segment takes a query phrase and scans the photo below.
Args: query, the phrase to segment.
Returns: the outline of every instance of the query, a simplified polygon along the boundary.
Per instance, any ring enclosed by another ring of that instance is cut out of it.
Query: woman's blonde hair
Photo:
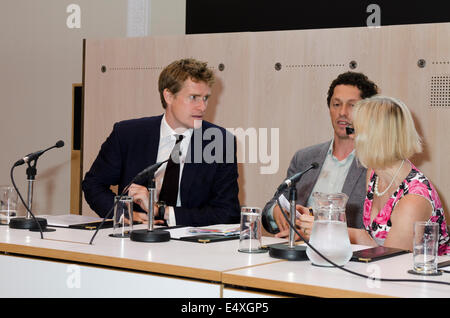
[[[407,159],[417,153],[422,151],[421,139],[416,130],[412,116],[408,108],[403,102],[391,97],[377,95],[363,100],[356,103],[353,109],[353,125],[355,129],[355,146],[356,154],[361,164],[367,168],[381,168],[388,167],[397,160]]]

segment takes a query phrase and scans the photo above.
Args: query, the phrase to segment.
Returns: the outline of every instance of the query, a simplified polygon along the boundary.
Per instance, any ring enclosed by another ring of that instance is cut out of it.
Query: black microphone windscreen
[[[314,162],[311,164],[313,169],[315,169],[319,167],[319,164],[316,162]]]
[[[60,140],[56,143],[56,147],[59,148],[60,148],[64,146],[64,141]]]

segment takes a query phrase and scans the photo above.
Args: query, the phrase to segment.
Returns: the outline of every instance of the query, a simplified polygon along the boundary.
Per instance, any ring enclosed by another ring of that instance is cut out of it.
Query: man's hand
[[[133,214],[133,221],[145,224],[149,223],[148,222],[148,215],[146,213],[138,212],[134,211]]]
[[[147,188],[143,186],[135,184],[131,184],[128,191],[129,196],[133,197],[133,202],[137,203],[142,209],[148,213],[149,197],[149,193]],[[140,212],[133,212],[133,221],[140,222],[146,224],[148,223],[148,214]],[[156,204],[155,204],[153,209],[155,217],[158,216],[159,210]],[[154,224],[164,224],[164,220],[154,220]],[[168,207],[166,207],[167,212]]]
[[[139,185],[132,183],[134,184],[131,184],[128,190],[128,195],[132,197],[133,197],[133,202],[139,205],[142,209],[148,213],[149,199],[149,193],[147,188],[143,186]]]
[[[296,205],[296,210],[301,214],[300,218],[296,218],[295,224],[297,231],[298,229],[305,240],[309,240],[313,226],[314,218],[310,213],[310,209],[301,205]],[[279,209],[276,205],[273,212],[274,218],[277,223],[278,227],[280,228],[280,232],[275,235],[277,237],[284,238],[289,236],[289,226],[287,222]],[[279,214],[279,215],[284,223],[283,227],[280,226],[280,224],[275,216],[275,213]],[[295,235],[295,240],[301,239],[296,233]],[[289,213],[285,211],[288,216],[289,216]],[[275,212],[275,208],[278,210]]]
[[[289,231],[289,226],[281,211],[281,210],[278,204],[276,204],[273,209],[273,217],[280,231],[276,236],[279,237],[285,237],[283,236],[279,236],[280,233],[285,233],[287,230],[287,234]],[[289,211],[288,213],[285,209],[284,211],[287,215],[289,218]]]

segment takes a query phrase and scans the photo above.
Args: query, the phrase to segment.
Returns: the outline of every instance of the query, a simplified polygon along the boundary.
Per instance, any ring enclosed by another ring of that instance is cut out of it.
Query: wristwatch
[[[165,212],[166,205],[164,201],[158,201],[156,204],[156,205],[158,209],[158,214],[153,218],[156,220],[164,220]]]

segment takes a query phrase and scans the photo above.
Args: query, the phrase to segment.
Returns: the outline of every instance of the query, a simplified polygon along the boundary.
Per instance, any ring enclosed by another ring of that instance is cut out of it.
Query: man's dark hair
[[[351,85],[357,87],[360,91],[361,98],[364,99],[372,96],[378,94],[378,88],[376,84],[368,79],[368,77],[362,73],[353,72],[348,72],[340,74],[331,84],[328,91],[327,102],[328,107],[330,107],[331,98],[334,92],[334,88],[338,85]]]

